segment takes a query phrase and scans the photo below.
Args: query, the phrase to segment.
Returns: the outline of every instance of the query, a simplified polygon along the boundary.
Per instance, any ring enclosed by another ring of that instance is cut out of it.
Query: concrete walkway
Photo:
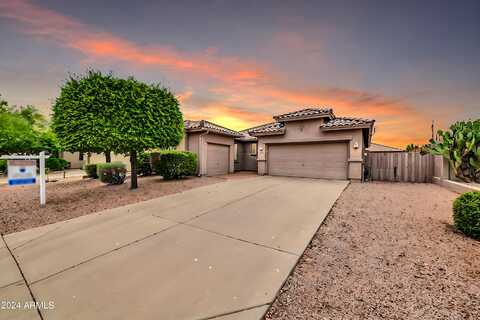
[[[346,186],[348,182],[274,177],[256,177],[210,185],[163,197],[5,236],[0,248],[0,301],[17,301],[22,307],[15,310],[0,310],[0,319],[127,319],[197,320],[206,319],[231,320],[258,319],[262,317],[333,204]],[[24,303],[33,300],[43,305],[39,315],[34,308],[25,308]]]

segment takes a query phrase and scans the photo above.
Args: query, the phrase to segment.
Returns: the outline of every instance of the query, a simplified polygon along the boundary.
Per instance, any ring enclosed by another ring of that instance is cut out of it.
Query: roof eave
[[[296,117],[288,118],[284,118],[276,116],[275,116],[272,118],[278,122],[286,122],[297,121],[315,119],[327,118],[331,119],[334,117],[333,114],[329,113],[331,114],[321,114],[306,116]]]
[[[282,135],[285,133],[285,129],[283,127],[281,130],[270,132],[253,133],[249,133],[250,135],[255,137],[262,136]]]
[[[373,124],[374,123],[366,125],[350,126],[344,126],[326,127],[320,127],[320,130],[325,131],[330,131],[343,130],[360,129],[367,128],[371,128]]]

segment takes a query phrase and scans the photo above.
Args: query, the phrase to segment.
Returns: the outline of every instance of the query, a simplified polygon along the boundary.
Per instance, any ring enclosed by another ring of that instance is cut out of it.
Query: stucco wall
[[[315,120],[294,121],[285,123],[285,135],[263,136],[258,137],[258,173],[262,175],[267,173],[266,159],[268,158],[266,145],[274,143],[318,142],[337,141],[348,141],[349,145],[349,149],[348,160],[349,164],[348,169],[348,178],[353,179],[360,180],[362,176],[363,153],[364,147],[362,129],[326,131],[320,130],[320,126],[324,120],[322,119],[313,119]]]

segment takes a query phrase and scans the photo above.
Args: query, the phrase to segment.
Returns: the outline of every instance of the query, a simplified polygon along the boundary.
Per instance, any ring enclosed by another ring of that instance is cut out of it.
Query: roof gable
[[[307,119],[322,118],[326,117],[327,118],[334,118],[333,110],[330,108],[306,108],[303,109],[287,113],[274,116],[273,118],[278,122],[295,121]]]
[[[216,133],[235,137],[239,137],[243,136],[242,134],[234,130],[229,129],[211,122],[204,120],[193,121],[191,120],[185,120],[184,123],[185,130],[188,132],[203,131],[210,131]]]

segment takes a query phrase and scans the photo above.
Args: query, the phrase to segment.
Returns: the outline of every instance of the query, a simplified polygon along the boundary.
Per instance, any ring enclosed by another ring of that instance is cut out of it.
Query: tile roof
[[[263,125],[247,129],[248,133],[253,136],[260,135],[267,135],[272,134],[283,133],[285,129],[283,123],[275,122],[271,122],[273,123],[268,123]]]
[[[236,137],[240,137],[243,135],[242,134],[236,131],[229,129],[208,121],[204,120],[193,121],[191,120],[185,120],[184,122],[184,126],[187,131],[204,131],[208,130],[216,133],[228,135]]]
[[[287,121],[299,119],[317,118],[325,116],[335,117],[333,115],[333,110],[330,108],[305,108],[307,109],[303,109],[283,114],[277,115],[273,117],[276,121]]]
[[[324,129],[337,128],[352,128],[359,127],[368,126],[374,123],[374,120],[368,119],[357,118],[347,117],[337,117],[333,119],[319,126]]]

